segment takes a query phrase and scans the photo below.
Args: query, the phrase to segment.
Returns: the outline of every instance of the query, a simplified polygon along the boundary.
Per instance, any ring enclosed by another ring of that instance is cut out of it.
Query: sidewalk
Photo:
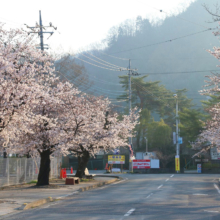
[[[38,199],[41,204],[43,200],[47,199],[48,201],[51,200],[61,199],[69,195],[76,193],[76,191],[80,192],[84,191],[104,185],[109,184],[118,180],[117,178],[105,177],[95,177],[95,179],[88,182],[80,182],[80,184],[70,185],[65,185],[65,181],[60,179],[50,181],[51,186],[38,187],[34,186],[37,184],[29,184],[13,186],[6,187],[0,191],[0,217],[7,214],[18,211],[19,209],[23,209],[25,207],[24,203],[29,204],[31,208]]]

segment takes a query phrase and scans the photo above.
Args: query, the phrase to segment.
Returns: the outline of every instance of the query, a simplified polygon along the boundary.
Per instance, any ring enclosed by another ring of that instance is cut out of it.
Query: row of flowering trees
[[[63,82],[56,76],[54,68],[54,60],[47,53],[43,53],[35,48],[35,42],[25,31],[19,30],[5,30],[0,23],[0,141],[1,151],[23,155],[40,156],[41,160],[37,185],[49,185],[50,159],[50,155],[73,153],[78,157],[79,165],[76,176],[82,177],[85,168],[90,157],[95,154],[101,149],[108,150],[113,149],[119,146],[126,146],[128,138],[137,123],[138,118],[138,114],[135,109],[129,116],[125,115],[119,121],[117,113],[112,113],[109,100],[98,97],[93,97],[85,94],[74,88],[72,84],[68,82]]]
[[[207,83],[204,90],[202,90],[200,94],[208,96],[211,98],[206,104],[207,106],[205,110],[209,113],[209,118],[206,122],[206,124],[204,128],[198,137],[196,143],[194,144],[194,148],[197,148],[205,150],[210,147],[215,146],[219,148],[220,146],[220,104],[219,100],[220,88],[220,74],[218,73],[212,73],[212,75],[211,76],[207,76],[208,80],[204,81]],[[209,50],[209,53],[220,61],[220,49],[219,47],[215,47],[214,46],[213,51]],[[219,36],[220,34],[219,28],[214,34],[215,36]]]

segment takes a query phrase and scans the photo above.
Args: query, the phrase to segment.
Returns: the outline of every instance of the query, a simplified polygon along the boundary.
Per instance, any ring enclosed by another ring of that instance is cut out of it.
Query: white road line
[[[215,184],[214,185],[214,186],[220,195],[220,190],[218,186]]]
[[[160,189],[163,185],[163,184],[159,186],[158,189]]]
[[[196,193],[198,194],[192,194],[195,195],[199,195],[197,196],[202,195],[209,195],[207,194],[202,194]]]
[[[152,195],[154,194],[152,193],[150,194],[145,198],[148,198]]]
[[[127,216],[126,217],[132,214],[133,211],[134,213],[135,209],[131,209],[123,216]]]
[[[209,210],[211,211],[207,210],[203,210],[206,212],[211,212],[218,213],[220,211],[213,211]]]
[[[165,180],[166,182],[169,181],[169,178]]]
[[[175,175],[174,174],[170,176],[171,178]]]

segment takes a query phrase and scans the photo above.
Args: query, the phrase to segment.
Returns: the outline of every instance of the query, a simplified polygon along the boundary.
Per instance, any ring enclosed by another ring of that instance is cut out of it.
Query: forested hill
[[[119,83],[118,76],[128,74],[125,71],[119,72],[108,70],[113,69],[109,63],[123,67],[128,67],[128,60],[119,59],[111,56],[122,58],[131,59],[131,68],[137,68],[141,75],[149,74],[146,80],[151,81],[159,80],[168,89],[173,90],[186,88],[188,91],[188,96],[194,99],[197,106],[201,105],[199,101],[205,98],[200,96],[198,92],[204,84],[205,76],[210,74],[210,70],[217,70],[218,61],[207,52],[207,50],[219,45],[218,38],[211,33],[214,31],[204,31],[210,28],[217,27],[218,23],[207,23],[213,19],[210,14],[205,10],[202,4],[208,1],[199,0],[194,3],[184,12],[177,16],[173,16],[166,19],[161,25],[153,26],[145,19],[138,17],[135,22],[126,22],[117,27],[112,27],[106,40],[108,47],[104,50],[93,50],[78,57],[93,64],[84,63],[90,78],[94,82],[93,87],[87,91],[95,91],[94,94],[107,96],[114,101],[123,91]],[[207,2],[211,9],[214,9],[214,4],[217,0],[211,0]],[[103,64],[103,60],[108,62]],[[165,41],[169,42],[161,43]],[[96,56],[92,56],[91,53]]]

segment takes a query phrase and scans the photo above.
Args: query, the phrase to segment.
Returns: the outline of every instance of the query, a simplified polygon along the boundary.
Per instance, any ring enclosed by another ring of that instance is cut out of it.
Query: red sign
[[[151,168],[151,163],[150,159],[146,160],[133,160],[133,169],[147,169]]]

